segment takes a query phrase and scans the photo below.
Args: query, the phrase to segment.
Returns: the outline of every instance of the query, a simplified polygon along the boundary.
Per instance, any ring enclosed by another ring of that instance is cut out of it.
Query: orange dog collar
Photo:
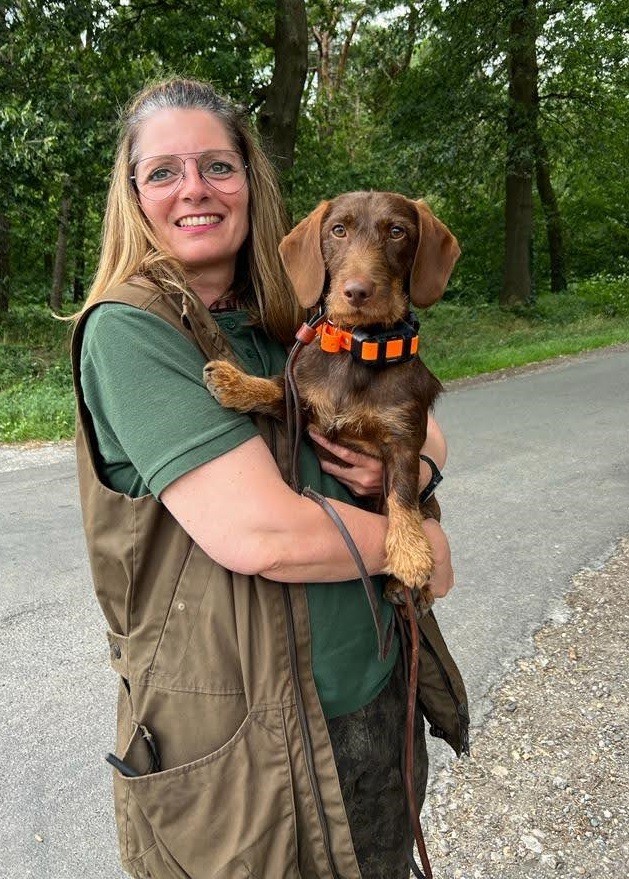
[[[350,331],[342,330],[327,322],[318,327],[316,331],[320,339],[321,350],[329,353],[350,352],[354,359],[367,365],[382,366],[405,362],[416,356],[419,348],[418,321],[412,313],[407,321],[403,320],[388,328],[378,325],[365,328],[358,327]]]

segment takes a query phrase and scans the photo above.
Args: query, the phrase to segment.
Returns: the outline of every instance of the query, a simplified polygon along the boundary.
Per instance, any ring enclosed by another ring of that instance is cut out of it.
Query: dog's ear
[[[418,220],[419,241],[411,273],[410,284],[410,296],[413,304],[420,307],[427,307],[442,297],[454,266],[461,252],[456,238],[442,222],[437,219],[422,200],[412,202],[417,212]]]
[[[281,259],[299,302],[303,307],[310,308],[318,302],[322,294],[325,280],[325,267],[321,247],[320,235],[321,223],[329,202],[323,201],[290,232],[280,241],[279,250]]]

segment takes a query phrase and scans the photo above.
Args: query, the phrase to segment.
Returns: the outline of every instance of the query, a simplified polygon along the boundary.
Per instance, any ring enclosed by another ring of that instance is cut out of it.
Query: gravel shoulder
[[[629,538],[622,541],[604,568],[579,572],[566,599],[567,619],[548,623],[535,635],[533,656],[520,660],[491,695],[493,707],[486,721],[472,734],[471,758],[453,762],[439,772],[432,783],[423,823],[435,879],[545,879],[551,877],[606,879],[627,879],[629,860],[629,662],[626,649],[629,642]]]

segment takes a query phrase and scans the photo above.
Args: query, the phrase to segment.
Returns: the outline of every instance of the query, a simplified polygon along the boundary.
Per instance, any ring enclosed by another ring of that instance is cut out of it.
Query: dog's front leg
[[[434,565],[431,547],[423,528],[423,517],[418,505],[419,449],[416,442],[406,438],[388,443],[383,451],[388,480],[387,504],[389,521],[386,539],[387,572],[392,576],[386,587],[386,597],[396,603],[403,603],[403,590],[406,585],[414,591],[414,599],[420,613],[425,613],[432,603],[432,596],[426,586]]]
[[[208,390],[221,405],[242,412],[253,412],[269,415],[280,419],[285,417],[284,377],[279,375],[268,379],[249,375],[227,361],[214,360],[207,363],[204,369],[204,381]]]

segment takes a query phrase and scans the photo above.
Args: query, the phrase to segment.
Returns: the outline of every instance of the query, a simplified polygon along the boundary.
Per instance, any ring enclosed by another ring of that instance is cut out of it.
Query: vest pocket
[[[250,712],[232,738],[219,749],[198,760],[157,773],[130,778],[115,773],[119,828],[125,827],[127,839],[123,840],[123,866],[137,879],[292,879],[298,878],[295,824],[290,770],[282,717],[279,708]],[[133,766],[135,745],[132,741],[122,759]]]
[[[241,692],[243,688],[234,601],[232,575],[207,557],[196,544],[191,543],[177,578],[167,590],[162,583],[156,591],[168,596],[168,601],[150,610],[146,606],[137,617],[143,621],[129,632],[131,677],[140,677],[146,671],[146,681],[157,686],[183,691],[219,694]]]
[[[418,699],[422,712],[430,724],[429,730],[432,736],[443,739],[448,742],[458,756],[462,753],[469,754],[469,718],[465,688],[460,673],[445,644],[434,615],[431,613],[419,621],[420,636],[419,655]]]

